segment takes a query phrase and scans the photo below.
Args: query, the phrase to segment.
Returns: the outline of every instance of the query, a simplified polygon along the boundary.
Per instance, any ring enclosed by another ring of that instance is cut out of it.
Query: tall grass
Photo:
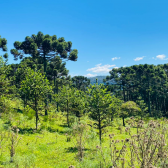
[[[164,118],[155,120],[151,119],[148,121],[143,121],[132,117],[126,119],[126,127],[122,127],[122,121],[116,117],[110,126],[105,129],[102,138],[102,143],[100,147],[99,143],[98,132],[94,128],[93,121],[86,116],[82,117],[80,122],[74,118],[70,128],[66,127],[66,117],[63,112],[55,113],[54,107],[50,109],[49,117],[43,117],[43,111],[41,111],[39,126],[39,130],[35,131],[35,117],[27,116],[22,107],[17,104],[19,103],[12,102],[11,105],[10,110],[2,113],[0,120],[0,167],[21,168],[79,168],[128,168],[126,167],[135,168],[150,168],[159,167],[164,168],[168,167],[168,148],[167,144],[168,126],[168,121]],[[20,111],[17,110],[19,107]]]

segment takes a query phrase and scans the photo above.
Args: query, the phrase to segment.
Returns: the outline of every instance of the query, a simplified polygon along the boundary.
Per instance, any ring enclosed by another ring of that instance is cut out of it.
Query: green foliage
[[[61,58],[59,56],[55,56],[57,57],[52,58],[48,64],[47,69],[47,70],[46,74],[48,79],[53,86],[53,88],[54,94],[58,94],[59,90],[59,87],[63,86],[61,85],[66,85],[70,83],[70,76],[68,76],[68,72],[69,72],[65,67],[66,64],[62,62]],[[52,99],[52,95],[50,95],[50,102]],[[57,101],[57,112],[58,110],[58,106],[59,106]]]
[[[0,56],[0,68],[4,67],[5,63],[3,60],[2,56]]]
[[[7,40],[5,38],[1,38],[1,35],[0,37],[0,49],[2,49],[2,51],[6,52],[7,50]],[[6,59],[8,58],[8,54],[6,53],[2,56]]]
[[[32,128],[34,124],[34,120],[24,116],[27,113],[18,113],[10,110],[11,114],[3,114],[0,120],[0,166],[9,167],[47,167],[51,168],[55,166],[59,168],[72,166],[77,167],[101,167],[108,167],[116,165],[119,167],[128,167],[134,164],[135,167],[140,167],[143,160],[143,155],[146,159],[145,164],[151,163],[153,165],[155,159],[157,167],[161,167],[160,164],[166,164],[167,148],[167,141],[166,137],[167,133],[167,120],[163,119],[152,121],[148,123],[141,121],[136,122],[136,120],[127,118],[127,124],[131,123],[131,125],[121,132],[117,129],[119,125],[116,123],[116,119],[113,120],[115,126],[107,126],[106,131],[103,135],[103,140],[101,146],[98,145],[99,143],[98,137],[96,133],[97,129],[90,127],[91,123],[96,123],[86,117],[81,119],[81,121],[73,124],[71,128],[66,128],[63,121],[67,118],[60,112],[56,113],[53,111],[49,113],[47,122],[43,122],[43,116],[39,116],[41,125],[39,132],[35,132]],[[19,99],[9,101],[11,105],[16,108],[24,108],[19,106]],[[12,140],[12,135],[8,132],[11,127],[14,133],[18,128],[19,130],[17,137],[14,135]],[[4,130],[3,126],[10,122],[8,129]],[[132,148],[140,144],[143,148]],[[136,135],[140,135],[141,138],[138,140]],[[158,157],[159,153],[163,158]],[[13,158],[11,163],[11,153]],[[150,149],[146,148],[147,146],[151,147]],[[120,124],[121,120],[117,119]],[[134,149],[138,149],[137,153]],[[144,155],[140,154],[144,151]],[[25,107],[30,110],[31,108]],[[139,157],[140,161],[136,158]],[[151,156],[151,162],[149,162]],[[157,147],[155,151],[155,146]]]
[[[142,101],[141,98],[142,97],[139,98],[140,100],[137,100],[136,102],[139,107],[139,108],[142,110],[138,111],[138,115],[141,116],[141,120],[144,116],[145,117],[146,112],[147,114],[148,108],[146,104],[146,102],[145,104],[143,99]]]
[[[48,94],[52,92],[52,88],[49,84],[49,82],[45,77],[45,76],[40,73],[41,72],[30,70],[32,69],[28,68],[26,69],[27,73],[24,80],[21,82],[21,86],[20,91],[22,99],[25,101],[26,98],[26,102],[36,113],[36,130],[37,128],[37,122],[39,118],[38,117],[38,110],[40,102],[44,100],[47,96]]]
[[[33,58],[38,58],[39,56],[44,58],[44,72],[46,72],[46,60],[58,55],[61,57],[59,58],[75,61],[77,60],[77,56],[78,52],[76,49],[72,50],[71,47],[72,47],[72,43],[68,41],[68,42],[65,41],[63,37],[58,39],[57,39],[56,35],[51,36],[49,35],[45,35],[41,32],[38,32],[36,36],[34,33],[31,37],[27,36],[23,42],[15,41],[14,44],[15,49],[11,49],[11,53],[14,55],[14,59],[17,60],[19,56],[20,59],[22,59],[26,53],[27,54],[31,55]],[[69,56],[68,54],[69,52]]]
[[[137,107],[136,103],[132,101],[128,101],[128,102],[123,103],[121,107],[121,111],[122,111],[120,115],[126,118],[127,117],[131,116],[135,116],[137,114],[135,113],[142,110],[138,107]]]
[[[60,90],[62,90],[56,95],[55,95],[57,100],[55,100],[59,103],[61,110],[61,111],[65,111],[66,112],[67,122],[68,127],[70,127],[70,116],[73,112],[71,111],[75,102],[74,101],[75,96],[74,92],[75,94],[75,89],[73,88],[71,88],[67,86],[63,86]]]
[[[87,110],[87,101],[86,97],[87,98],[85,93],[82,91],[75,89],[74,88],[74,93],[72,94],[74,94],[72,99],[73,103],[72,104],[72,108],[71,110],[74,115],[75,113],[75,116],[79,118],[82,117]]]
[[[8,93],[12,93],[15,86],[10,86],[10,81],[6,76],[6,75],[8,72],[8,68],[5,64],[2,57],[0,57],[0,65],[1,63],[0,67],[1,65],[0,70],[0,110],[1,114],[3,112],[7,112],[9,109],[8,99],[10,99],[11,95]]]
[[[31,120],[32,120],[35,115],[35,111],[27,105],[24,109],[24,115],[28,116],[28,119]]]
[[[110,72],[110,76],[106,76],[106,83],[108,86],[109,90],[115,94],[115,96],[126,101],[132,101],[136,102],[141,96],[141,98],[148,107],[148,112],[150,116],[155,115],[154,112],[152,115],[151,111],[161,111],[162,115],[165,116],[167,115],[167,111],[168,107],[165,102],[167,101],[168,84],[167,77],[168,73],[167,72],[167,68],[168,68],[167,64],[161,65],[156,65],[158,66],[145,64],[144,65],[140,64],[141,65],[135,65],[128,67],[123,67],[116,69],[111,70]]]
[[[106,127],[109,124],[110,108],[112,101],[111,95],[108,92],[107,94],[107,89],[101,83],[100,85],[96,84],[97,85],[91,85],[90,89],[89,87],[88,90],[88,98],[89,112],[89,116],[95,121],[94,125],[96,125],[96,128],[99,129],[99,134],[100,144],[101,142],[102,133],[102,129]]]
[[[15,41],[14,47],[11,51],[15,59],[24,59],[18,64],[7,65],[1,56],[0,59],[0,157],[0,163],[6,167],[72,167],[125,167],[137,165],[141,167],[150,167],[155,161],[155,166],[160,166],[166,164],[167,150],[166,140],[167,128],[166,121],[160,120],[155,124],[151,121],[148,125],[149,116],[157,118],[163,116],[168,116],[168,106],[166,102],[168,101],[168,64],[153,66],[155,65],[134,65],[130,67],[123,67],[110,71],[110,75],[105,78],[106,85],[99,84],[99,80],[95,80],[96,84],[89,86],[90,82],[88,78],[81,76],[70,77],[63,61],[71,60],[76,62],[78,53],[76,49],[72,50],[72,42],[66,42],[63,37],[59,38],[38,32],[37,35],[27,36],[23,42]],[[7,51],[7,43],[6,39],[0,37],[0,49]],[[122,121],[124,127],[127,123],[132,126],[124,130],[122,126]],[[20,97],[24,103],[24,107],[20,106],[20,99],[16,97]],[[34,115],[36,120],[36,131],[31,128],[34,127]],[[23,136],[23,142],[21,145],[17,143]],[[134,141],[128,140],[129,135]],[[3,58],[7,58],[7,53],[5,53]],[[121,143],[115,137],[122,139]],[[108,136],[109,132],[110,144],[110,149]],[[135,121],[132,116],[137,116]],[[112,135],[111,132],[115,133],[117,136]],[[19,159],[22,155],[25,159]],[[47,110],[51,111],[48,115]],[[96,145],[100,142],[101,146]],[[28,54],[30,57],[24,57]],[[138,144],[138,148],[134,147]],[[150,146],[150,150],[146,149]],[[122,117],[122,120],[117,117]],[[144,119],[146,123],[141,120]],[[147,164],[145,166],[141,163]],[[131,120],[127,117],[131,117]],[[99,137],[97,136],[98,131]]]
[[[72,46],[72,42],[68,41],[67,43],[63,37],[57,39],[57,36],[55,35],[51,36],[47,34],[45,36],[42,32],[38,32],[36,36],[34,33],[31,37],[27,36],[26,36],[24,41],[23,42],[15,41],[14,44],[15,49],[11,49],[11,54],[13,54],[15,60],[18,60],[18,58],[23,59],[26,54],[30,54],[33,59],[33,62],[37,62],[35,61],[41,59],[44,66],[44,73],[46,73],[47,71],[47,62],[52,61],[50,62],[55,62],[55,61],[58,57],[55,56],[59,56],[61,60],[62,59],[67,60],[76,61],[78,57],[78,51],[75,49],[72,50],[71,48]],[[49,75],[47,74],[49,76],[54,76],[54,92],[55,92],[56,88],[58,88],[55,84],[56,83],[55,79],[56,75],[58,77],[56,74],[56,68],[52,69],[53,64],[51,64],[50,69],[51,71],[48,73],[53,73]],[[45,111],[45,115],[47,115],[47,109],[48,103],[47,105],[47,100],[45,99],[46,110]],[[64,75],[68,73],[69,72],[65,72],[65,66],[64,68]]]
[[[114,117],[118,117],[120,115],[120,111],[121,105],[123,101],[117,98],[113,95],[112,98],[112,102],[110,106],[111,110],[110,109],[111,120],[112,122]]]
[[[75,76],[72,78],[72,82],[74,82],[71,84],[79,90],[86,91],[87,88],[90,84],[90,79],[86,78],[88,77],[80,76]]]
[[[121,106],[121,108],[120,117],[123,118],[123,126],[125,126],[124,119],[124,118],[137,115],[137,112],[140,112],[141,110],[136,104],[136,103],[132,101],[130,101],[123,103]]]
[[[32,69],[28,68],[26,70],[27,73],[24,80],[21,83],[21,87],[20,91],[26,96],[28,100],[32,100],[36,97],[37,98],[38,96],[38,101],[42,100],[50,91],[51,93],[51,86],[49,86],[49,82],[48,81],[45,77],[45,76],[40,73],[41,72],[30,70]]]

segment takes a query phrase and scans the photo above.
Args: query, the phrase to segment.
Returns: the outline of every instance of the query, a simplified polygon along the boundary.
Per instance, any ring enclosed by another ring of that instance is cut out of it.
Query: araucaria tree
[[[80,90],[85,91],[90,84],[90,79],[86,78],[88,77],[80,76],[74,76],[72,79],[72,83],[73,81],[72,86],[73,86]]]
[[[5,66],[5,62],[4,62],[2,57],[0,55],[0,113],[4,111],[5,111],[6,107],[5,106],[4,100],[7,99],[9,90],[13,89],[11,88],[13,87],[9,87],[9,81],[6,76],[7,70],[8,72],[8,68],[9,67]]]
[[[0,49],[2,49],[2,51],[6,52],[7,50],[7,40],[5,38],[1,38],[1,35],[0,37]],[[8,54],[6,53],[2,56],[5,58],[9,57],[8,56]]]
[[[32,70],[29,68],[27,68],[27,72],[25,78],[21,83],[21,87],[20,90],[22,94],[23,95],[23,93],[26,97],[28,105],[35,111],[36,123],[36,131],[38,128],[38,122],[39,118],[38,111],[40,101],[45,101],[43,100],[47,97],[48,93],[50,93],[52,92],[52,88],[49,84],[49,82],[42,73],[41,73],[37,71]],[[23,97],[25,96],[21,96]]]
[[[100,84],[101,85],[96,84],[95,85],[91,85],[89,89],[88,87],[88,94],[89,112],[90,112],[89,115],[95,122],[94,124],[99,131],[99,137],[100,143],[101,145],[102,133],[102,129],[108,126],[109,122],[110,110],[110,106],[112,102],[112,98],[110,94],[107,91],[107,90],[104,85]]]
[[[71,88],[67,86],[63,86],[61,90],[57,95],[56,93],[57,97],[57,101],[59,101],[60,106],[61,110],[66,112],[67,124],[68,127],[70,127],[70,116],[72,113],[72,106],[74,103],[74,93],[75,91],[73,87],[71,90]]]
[[[66,42],[64,38],[62,37],[57,39],[57,36],[55,35],[51,36],[47,34],[45,36],[42,32],[38,32],[36,36],[34,33],[31,37],[27,36],[23,42],[15,41],[14,44],[15,49],[11,49],[11,54],[15,55],[14,56],[14,59],[17,60],[19,56],[20,60],[21,59],[23,58],[25,54],[31,55],[35,61],[38,58],[42,58],[43,60],[44,69],[44,73],[46,73],[47,67],[47,60],[49,61],[50,59],[56,57],[54,56],[58,56],[65,61],[67,60],[76,61],[77,59],[78,50],[76,49],[71,50],[72,44],[72,42],[70,41]],[[47,115],[47,111],[45,111],[46,116]],[[48,103],[45,100],[46,104]]]
[[[59,90],[58,88],[63,85],[65,85],[69,83],[70,83],[70,76],[68,76],[68,72],[69,72],[65,67],[66,63],[64,61],[64,64],[59,56],[55,56],[57,57],[52,58],[49,63],[47,67],[47,78],[50,82],[50,83],[54,85],[53,88],[54,94],[58,94]],[[57,112],[58,110],[58,100],[57,102]],[[50,102],[52,99],[50,94],[50,96]]]

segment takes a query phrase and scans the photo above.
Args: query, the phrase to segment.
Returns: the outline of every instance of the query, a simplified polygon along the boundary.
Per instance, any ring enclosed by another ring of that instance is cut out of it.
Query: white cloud
[[[102,63],[98,64],[93,68],[87,69],[87,71],[90,71],[96,73],[107,73],[113,68],[111,67],[115,67],[115,65],[111,65],[107,64],[106,65],[102,65],[100,64]]]
[[[88,77],[93,77],[97,76],[97,74],[93,74],[87,73],[89,74],[83,76]]]
[[[162,60],[167,60],[168,58],[165,57],[167,56],[163,54],[161,55],[157,55],[156,58]]]
[[[114,69],[118,69],[120,67],[114,67]]]
[[[161,55],[157,55],[156,57],[152,57],[152,59],[157,60],[157,59],[162,60],[168,60],[168,58],[165,57],[167,56],[163,54]]]
[[[142,60],[145,56],[141,56],[143,57],[138,57],[134,59],[134,61],[138,61]]]
[[[128,66],[126,65],[122,66],[124,67]]]
[[[113,61],[117,59],[120,59],[120,57],[113,57],[112,60]]]

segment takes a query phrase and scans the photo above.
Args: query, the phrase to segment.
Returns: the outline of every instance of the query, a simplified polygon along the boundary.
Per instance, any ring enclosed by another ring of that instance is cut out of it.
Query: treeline
[[[70,127],[74,115],[80,122],[81,117],[86,114],[95,121],[94,125],[99,131],[99,137],[101,142],[102,129],[109,125],[115,116],[123,118],[123,126],[125,126],[124,118],[136,115],[142,118],[148,116],[157,117],[168,116],[167,111],[168,107],[167,103],[168,99],[167,95],[168,91],[168,83],[167,79],[168,71],[168,64],[160,65],[156,66],[147,64],[143,65],[134,65],[130,67],[124,67],[117,69],[112,69],[109,77],[108,75],[104,81],[105,85],[97,83],[93,85],[90,85],[90,80],[83,76],[76,76],[72,78],[68,75],[68,71],[65,66],[67,61],[77,61],[78,56],[78,52],[76,49],[72,49],[72,42],[66,42],[63,37],[59,38],[55,35],[52,36],[43,34],[42,32],[38,32],[36,36],[34,33],[31,37],[27,36],[23,42],[18,41],[14,42],[14,49],[11,49],[11,54],[13,54],[15,60],[20,59],[22,61],[18,64],[12,64],[8,65],[1,57],[0,62],[0,105],[1,111],[7,111],[8,107],[5,103],[6,99],[17,97],[21,99],[23,103],[25,113],[34,115],[36,118],[36,129],[38,129],[39,114],[40,115],[48,116],[50,105],[55,106],[55,111],[61,111],[66,114],[67,124]],[[7,49],[7,40],[3,38],[0,38],[0,48],[6,53]],[[5,53],[4,56],[5,60],[9,56]]]
[[[106,77],[106,84],[108,85],[108,89],[115,94],[115,96],[123,100],[125,101],[123,102],[129,101],[133,101],[135,102],[140,100],[144,100],[148,108],[148,114],[151,116],[157,117],[162,116],[167,117],[168,115],[168,103],[167,105],[168,97],[168,64],[158,65],[157,66],[153,65],[143,64],[145,65],[139,64],[141,65],[135,65],[128,67],[122,67],[118,69],[114,69],[110,71],[110,75]],[[112,80],[116,82],[114,85],[109,85],[108,82]]]

